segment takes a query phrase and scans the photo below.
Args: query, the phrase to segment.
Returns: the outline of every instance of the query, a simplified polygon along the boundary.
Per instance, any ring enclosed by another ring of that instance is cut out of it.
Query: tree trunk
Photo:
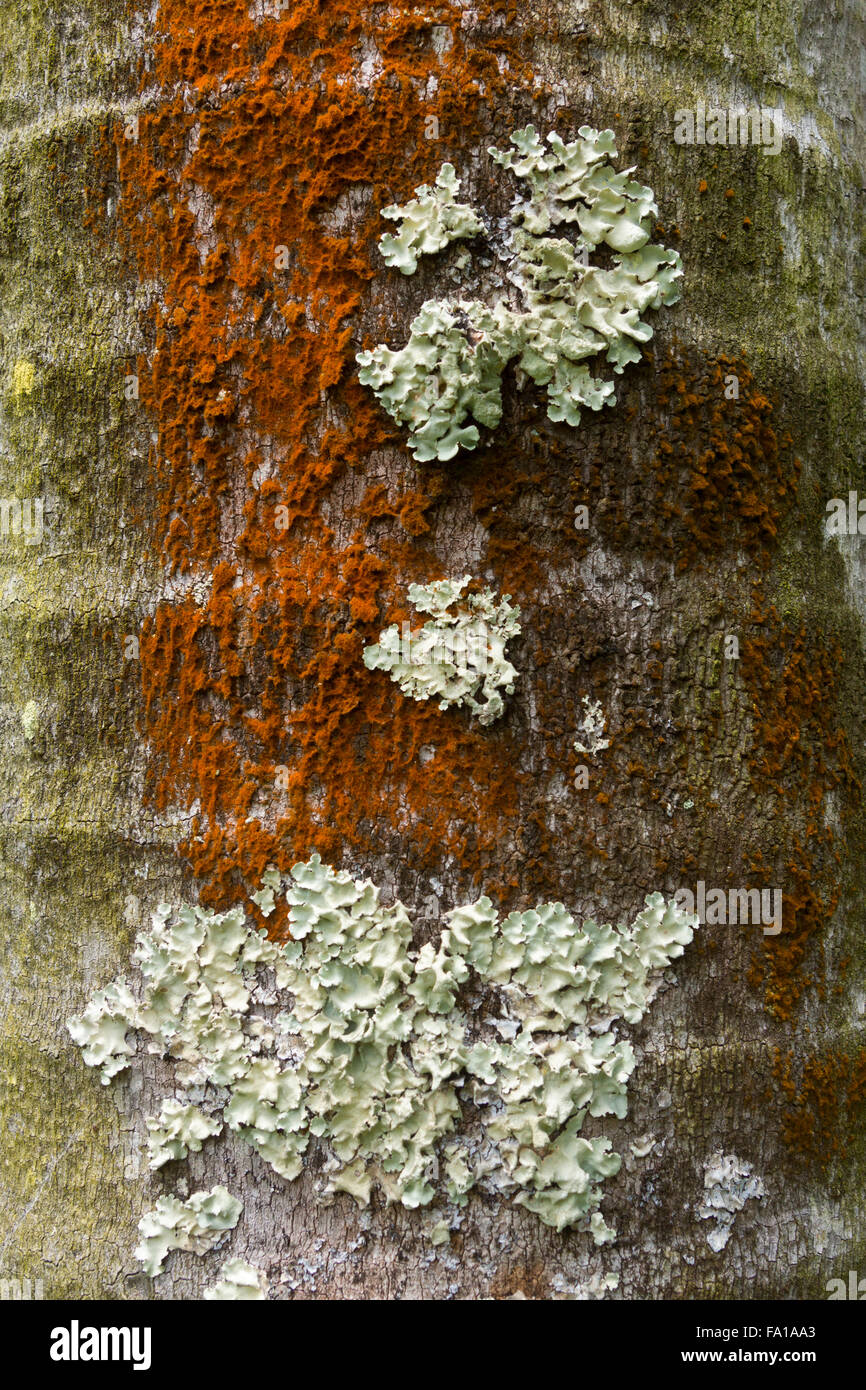
[[[21,8],[2,3],[2,496],[45,501],[42,543],[2,537],[3,872],[1,1279],[41,1281],[45,1298],[199,1298],[229,1252],[266,1271],[275,1298],[585,1298],[613,1273],[612,1299],[824,1297],[827,1282],[866,1264],[863,1206],[866,1041],[863,969],[864,591],[857,534],[826,538],[827,503],[863,486],[863,20],[859,5],[699,3],[682,12],[659,0],[391,3],[303,0],[280,11],[238,0],[172,0],[133,20],[115,0]],[[648,893],[707,887],[782,889],[783,930],[704,923],[641,1023],[623,1028],[638,1053],[626,1118],[588,1121],[626,1160],[605,1183],[601,1210],[618,1239],[598,1248],[582,1230],[555,1231],[509,1200],[474,1194],[448,1244],[431,1246],[425,1211],[321,1195],[322,1147],[290,1183],[232,1137],[151,1175],[144,1152],[145,1122],[172,1086],[168,1066],[144,1053],[108,1088],[83,1063],[65,1021],[128,963],[135,934],[160,900],[227,906],[312,852],[404,902],[423,940],[437,940],[445,912],[486,892],[503,912],[560,900],[579,918],[630,922]],[[421,463],[356,373],[358,349],[404,343],[421,302],[440,293],[457,253],[450,248],[404,278],[380,258],[381,212],[452,161],[471,205],[504,218],[517,189],[486,153],[529,122],[573,140],[582,124],[615,131],[620,167],[653,188],[660,215],[654,239],[682,253],[682,301],[650,314],[655,338],[616,382],[617,404],[572,426],[549,421],[543,393],[506,374],[503,423],[450,462]],[[468,573],[521,605],[523,633],[508,652],[521,674],[501,720],[485,729],[465,711],[422,707],[361,659],[384,626],[410,618],[406,587]],[[186,1194],[218,1182],[244,1202],[242,1221],[219,1253],[176,1253],[153,1281],[134,1258],[137,1222],[163,1192]],[[677,110],[780,109],[781,148],[676,141]],[[763,1183],[717,1251],[697,1213],[716,1154],[739,1157]],[[585,696],[602,701],[610,743],[580,788],[574,751]]]

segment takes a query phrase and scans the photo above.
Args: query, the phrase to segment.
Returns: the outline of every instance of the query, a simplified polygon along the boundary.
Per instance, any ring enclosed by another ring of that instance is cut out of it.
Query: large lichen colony
[[[578,139],[567,143],[554,132],[547,136],[547,148],[532,125],[511,135],[512,150],[490,149],[493,160],[528,185],[529,194],[514,203],[510,238],[500,245],[491,231],[490,242],[498,257],[497,294],[492,303],[476,299],[429,299],[423,304],[404,347],[395,351],[384,344],[358,355],[361,382],[370,386],[393,419],[410,430],[409,443],[418,461],[445,460],[480,443],[479,425],[495,428],[502,416],[501,378],[509,362],[547,391],[549,419],[577,426],[584,407],[596,411],[615,401],[613,381],[593,377],[585,361],[602,353],[617,374],[641,359],[641,347],[653,334],[642,313],[677,302],[682,265],[678,252],[651,243],[650,236],[658,211],[651,189],[631,179],[632,169],[616,172],[608,161],[616,152],[614,131],[581,126]],[[452,240],[480,235],[487,230],[474,209],[454,199],[459,186],[453,166],[445,163],[433,188],[423,184],[405,207],[388,206],[383,214],[398,223],[398,233],[383,235],[379,246],[387,264],[411,276],[422,256],[440,251]],[[607,248],[610,265],[590,264],[589,257],[601,247]]]
[[[511,1197],[557,1229],[583,1224],[599,1244],[614,1237],[598,1212],[602,1181],[621,1166],[608,1138],[582,1136],[585,1117],[623,1116],[635,1055],[614,1025],[639,1022],[656,994],[665,968],[690,942],[696,921],[655,893],[629,927],[575,921],[560,902],[506,915],[503,921],[487,897],[449,912],[439,942],[413,947],[413,924],[400,901],[387,908],[373,883],[335,872],[315,857],[293,869],[287,885],[273,869],[253,900],[267,917],[274,911],[276,893],[285,891],[293,940],[283,946],[267,940],[238,907],[220,915],[199,907],[160,908],[136,943],[141,988],[119,979],[97,994],[69,1027],[88,1064],[100,1068],[104,1083],[131,1064],[130,1030],[146,1037],[148,1050],[174,1059],[179,1098],[164,1102],[160,1115],[148,1121],[151,1167],[179,1157],[228,1125],[286,1180],[298,1177],[313,1137],[327,1145],[328,1192],[345,1191],[365,1205],[375,1185],[387,1200],[418,1208],[440,1197],[456,1213],[474,1187]],[[234,1225],[240,1209],[221,1188],[182,1203],[168,1197],[143,1220],[139,1256],[148,1274],[158,1273],[167,1250],[210,1248],[214,1234]],[[471,1101],[476,1122],[463,1123],[463,1101]]]

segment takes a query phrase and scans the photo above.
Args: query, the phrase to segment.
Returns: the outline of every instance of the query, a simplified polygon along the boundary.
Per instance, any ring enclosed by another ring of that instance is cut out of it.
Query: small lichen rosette
[[[286,885],[272,869],[254,899],[267,916],[284,889],[293,940],[283,947],[267,942],[237,909],[221,915],[197,908],[160,909],[134,951],[142,975],[135,987],[117,980],[68,1025],[88,1064],[100,1067],[104,1083],[131,1063],[130,1029],[145,1036],[150,1051],[175,1059],[179,1099],[150,1130],[154,1165],[216,1132],[224,1121],[286,1179],[298,1177],[313,1136],[326,1146],[327,1193],[345,1191],[365,1205],[374,1189],[412,1209],[442,1198],[457,1218],[473,1187],[515,1200],[557,1229],[582,1225],[598,1243],[614,1238],[598,1211],[603,1180],[621,1166],[608,1138],[583,1136],[585,1118],[626,1114],[626,1089],[635,1055],[614,1025],[641,1020],[661,983],[665,968],[689,943],[697,920],[654,894],[629,927],[577,922],[559,902],[501,917],[486,897],[450,912],[438,942],[414,947],[412,922],[400,901],[385,907],[374,884],[334,871],[316,857],[294,867]],[[221,1190],[208,1230],[200,1230],[214,1194],[198,1194],[194,1211],[174,1205],[150,1222],[141,1254],[156,1272],[167,1249],[199,1242],[237,1220]],[[210,1125],[191,1125],[193,1094]]]
[[[696,1214],[700,1220],[712,1219],[716,1223],[707,1236],[707,1242],[713,1253],[718,1253],[725,1248],[731,1235],[736,1216],[749,1201],[764,1197],[766,1192],[763,1180],[753,1173],[752,1165],[733,1154],[726,1155],[717,1151],[704,1163],[704,1183],[703,1200],[696,1207]]]
[[[459,581],[442,580],[428,585],[409,585],[408,597],[418,611],[432,615],[421,628],[391,626],[382,632],[377,643],[364,648],[363,659],[368,669],[386,671],[405,695],[417,700],[437,699],[440,710],[466,704],[484,727],[494,722],[504,711],[503,693],[512,694],[519,673],[504,655],[507,641],[520,633],[519,608],[510,604],[508,594],[498,601],[490,589],[460,599],[471,578],[468,574]]]
[[[581,126],[576,140],[566,143],[554,132],[544,142],[530,125],[510,136],[512,149],[489,151],[495,163],[520,179],[528,191],[513,203],[510,233],[504,238],[469,205],[456,202],[459,183],[451,164],[444,165],[432,190],[424,184],[407,205],[386,207],[384,215],[398,223],[398,232],[381,237],[380,247],[385,263],[407,275],[414,274],[420,257],[440,251],[452,241],[486,233],[486,248],[495,259],[498,274],[478,277],[491,289],[487,300],[447,297],[426,300],[412,324],[407,344],[394,351],[384,343],[357,355],[360,382],[371,387],[391,418],[409,430],[409,443],[416,459],[446,461],[480,443],[479,425],[495,429],[502,415],[501,381],[505,366],[514,361],[519,372],[547,390],[549,419],[577,427],[583,407],[594,411],[615,403],[614,382],[593,375],[586,362],[601,355],[617,374],[636,361],[654,332],[643,314],[678,301],[682,264],[679,254],[649,240],[659,211],[651,189],[630,178],[634,168],[616,172],[609,161],[617,155],[614,132]],[[603,247],[604,263],[590,260]]]

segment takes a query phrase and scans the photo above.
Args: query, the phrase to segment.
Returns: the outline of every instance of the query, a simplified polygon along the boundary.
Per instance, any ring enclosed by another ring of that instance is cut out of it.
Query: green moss
[[[25,6],[13,0],[2,0],[0,7],[0,119],[4,128],[30,124],[50,93],[62,111],[64,100],[79,103],[116,98],[118,92],[133,90],[132,64],[133,56],[129,33],[129,8],[118,0],[59,0],[29,0]]]
[[[32,6],[0,5],[0,109],[5,132],[0,159],[0,497],[45,497],[45,533],[39,546],[11,537],[0,542],[0,683],[5,747],[0,790],[6,810],[0,841],[0,916],[5,966],[0,991],[1,1193],[0,1277],[42,1279],[45,1297],[129,1297],[135,1225],[145,1199],[138,1184],[123,1181],[129,1165],[129,1106],[122,1089],[114,1102],[82,1069],[61,1020],[130,947],[124,905],[147,871],[168,891],[177,891],[179,872],[170,849],[177,827],[150,825],[142,812],[137,774],[142,755],[134,734],[138,673],[122,661],[121,634],[138,631],[141,595],[154,589],[141,534],[123,524],[139,501],[148,435],[122,398],[123,363],[137,350],[136,326],[127,310],[135,301],[108,210],[113,174],[99,153],[107,99],[117,103],[130,90],[125,6],[111,3],[59,6],[36,0]],[[101,245],[84,221],[89,210],[96,212]]]

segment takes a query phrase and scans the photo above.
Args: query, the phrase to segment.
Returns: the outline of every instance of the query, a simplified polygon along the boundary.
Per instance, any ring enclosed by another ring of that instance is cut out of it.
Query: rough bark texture
[[[824,542],[825,501],[863,486],[863,209],[866,168],[861,57],[866,32],[859,3],[661,3],[549,3],[509,7],[436,6],[427,30],[452,26],[470,56],[504,37],[539,81],[481,93],[472,130],[443,127],[427,162],[455,161],[477,203],[507,211],[511,191],[492,183],[484,148],[530,118],[569,136],[581,123],[616,129],[621,159],[654,189],[668,243],[680,247],[687,273],[681,306],[656,317],[653,355],[618,381],[618,406],[572,430],[547,423],[542,402],[509,385],[503,429],[471,458],[437,468],[413,464],[394,431],[331,479],[320,506],[335,555],[357,536],[356,507],[379,484],[395,504],[366,516],[362,546],[411,578],[470,572],[517,596],[525,630],[512,655],[523,676],[499,731],[459,745],[450,768],[456,803],[428,838],[438,794],[413,805],[391,764],[370,768],[357,839],[332,833],[329,857],[399,896],[432,936],[443,911],[485,890],[511,908],[559,898],[579,915],[631,919],[647,892],[695,885],[783,887],[784,935],[763,942],[759,928],[704,927],[633,1039],[640,1053],[626,1121],[591,1122],[626,1156],[635,1137],[652,1133],[656,1147],[607,1181],[602,1209],[619,1238],[599,1251],[583,1233],[555,1234],[526,1212],[476,1197],[450,1247],[430,1247],[423,1213],[316,1198],[316,1169],[287,1185],[238,1144],[224,1141],[153,1178],[142,1163],[144,1116],[156,1110],[168,1074],[149,1059],[107,1090],[83,1066],[63,1021],[127,962],[134,929],[161,898],[229,898],[264,865],[237,830],[197,857],[189,823],[208,791],[193,775],[166,782],[164,726],[183,682],[179,664],[159,671],[160,613],[182,610],[193,581],[226,561],[256,579],[248,536],[251,440],[277,480],[279,451],[261,415],[242,432],[214,415],[211,436],[223,459],[213,544],[198,569],[168,581],[149,521],[167,496],[183,515],[184,490],[167,493],[150,441],[168,453],[166,418],[123,398],[123,371],[161,351],[146,308],[161,300],[159,276],[142,291],[117,203],[130,189],[105,163],[105,130],[133,100],[158,21],[128,23],[119,5],[84,0],[80,6],[2,6],[1,495],[48,499],[43,545],[1,540],[4,767],[1,1277],[43,1278],[46,1297],[196,1298],[224,1257],[177,1255],[155,1282],[136,1273],[136,1221],[160,1193],[224,1184],[246,1204],[229,1249],[267,1270],[278,1297],[566,1297],[597,1273],[618,1273],[620,1298],[822,1297],[827,1280],[865,1266],[862,1101],[866,1083],[862,818],[864,593],[857,537]],[[402,340],[417,305],[434,290],[447,257],[408,282],[382,269],[370,236],[371,188],[403,201],[415,182],[394,148],[391,168],[342,183],[321,220],[377,270],[351,320],[354,345]],[[268,663],[254,652],[229,671],[213,611],[200,640],[222,738],[258,764],[291,765],[295,749],[255,748],[232,703],[256,708]],[[696,105],[784,107],[783,151],[675,144],[672,112]],[[706,1160],[717,1150],[750,1160],[768,1193],[740,1214],[726,1249],[713,1254],[695,1214]],[[586,791],[572,790],[574,729],[583,693],[601,697],[613,739],[609,759]],[[283,835],[285,864],[305,854],[316,818],[274,809],[260,787],[246,809],[260,818],[268,861]],[[435,737],[435,718],[409,739],[395,693],[380,676],[380,722],[399,756]],[[203,264],[219,242],[220,206],[193,178],[186,186]],[[353,408],[338,385],[306,427],[317,442]],[[122,640],[151,621],[145,703]],[[483,777],[501,788],[496,814],[474,802],[473,773],[484,748]],[[383,31],[378,10],[357,53],[356,87]],[[400,523],[400,504],[418,495],[423,528]],[[201,835],[231,820],[216,797]],[[723,634],[739,637],[740,660],[724,660]],[[576,504],[589,505],[589,532],[573,528]],[[34,364],[33,389],[20,389],[19,361]],[[236,202],[244,168],[243,146],[233,152]],[[725,401],[726,375],[739,376],[739,400]],[[143,98],[157,120],[165,85]]]

